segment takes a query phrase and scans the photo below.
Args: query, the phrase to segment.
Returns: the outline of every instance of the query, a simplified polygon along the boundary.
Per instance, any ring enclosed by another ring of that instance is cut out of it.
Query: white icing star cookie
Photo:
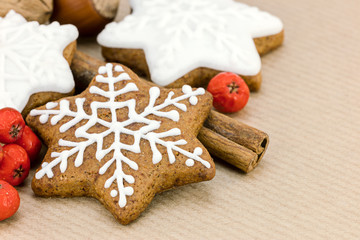
[[[283,24],[278,18],[256,8],[230,0],[153,0],[149,1],[143,0],[130,0],[134,12],[121,22],[108,24],[98,37],[98,42],[103,46],[111,48],[142,49],[144,50],[152,81],[162,86],[168,85],[196,68],[203,67],[217,70],[233,72],[245,76],[255,76],[261,71],[261,61],[254,43],[253,39],[278,34],[283,30]]]
[[[51,92],[68,93],[72,91],[74,87],[74,80],[68,63],[63,55],[63,50],[72,42],[76,40],[78,36],[78,32],[75,26],[69,25],[64,25],[60,26],[59,22],[54,22],[49,25],[41,25],[37,22],[28,22],[20,15],[11,10],[4,18],[0,18],[0,108],[7,107],[13,107],[20,111],[25,107],[31,95],[40,92]]]

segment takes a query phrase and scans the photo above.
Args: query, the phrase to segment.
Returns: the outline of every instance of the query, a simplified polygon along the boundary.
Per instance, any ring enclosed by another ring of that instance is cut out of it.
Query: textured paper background
[[[30,177],[24,186],[18,188],[21,198],[21,206],[17,214],[7,221],[0,222],[0,239],[190,239],[360,239],[360,151],[357,144],[360,136],[360,15],[360,0],[312,0],[294,1],[272,0],[245,0],[282,18],[285,24],[286,41],[283,47],[263,57],[263,84],[260,92],[252,94],[246,110],[232,116],[270,134],[270,146],[263,160],[256,170],[246,176],[225,163],[217,162],[217,175],[212,181],[178,188],[158,195],[137,221],[128,226],[121,226],[96,200],[87,198],[59,199],[46,199],[35,197],[30,188]],[[99,49],[91,42],[81,41],[79,48],[99,57]]]

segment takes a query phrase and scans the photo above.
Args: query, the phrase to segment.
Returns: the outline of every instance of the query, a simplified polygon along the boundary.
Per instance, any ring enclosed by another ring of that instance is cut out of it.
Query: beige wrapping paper
[[[244,0],[278,16],[284,21],[286,39],[283,47],[263,57],[263,84],[259,93],[252,93],[248,106],[242,111],[231,116],[270,134],[270,145],[264,159],[254,171],[247,175],[224,163],[217,162],[217,174],[213,181],[190,185],[159,194],[138,220],[128,226],[121,226],[104,207],[94,199],[86,198],[61,199],[57,198],[47,199],[35,197],[30,187],[30,181],[34,173],[34,169],[23,186],[18,187],[21,199],[20,210],[10,219],[0,223],[0,240],[27,239],[358,239],[360,234],[360,149],[358,145],[360,134],[360,0],[305,0],[301,1],[287,0]],[[99,49],[93,41],[80,41],[79,49],[100,57]]]

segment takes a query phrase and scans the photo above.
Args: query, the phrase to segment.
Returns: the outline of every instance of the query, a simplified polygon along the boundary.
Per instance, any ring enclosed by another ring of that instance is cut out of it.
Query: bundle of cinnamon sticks
[[[200,131],[198,135],[198,138],[211,154],[217,158],[227,162],[247,173],[253,170],[258,164],[262,158],[266,150],[269,143],[269,138],[267,134],[259,130],[242,123],[225,115],[212,110]],[[76,51],[71,67],[76,83],[77,91],[80,92],[86,89],[90,82],[97,73],[98,67],[105,64],[104,62],[79,51]]]

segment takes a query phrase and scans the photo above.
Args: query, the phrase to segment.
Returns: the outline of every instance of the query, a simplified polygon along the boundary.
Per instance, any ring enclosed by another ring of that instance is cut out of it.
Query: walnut
[[[0,17],[4,17],[7,13],[8,11],[12,9],[18,13],[22,15],[29,21],[37,21],[40,23],[44,23],[48,21],[52,13],[53,9],[53,1],[51,0],[0,0]]]

